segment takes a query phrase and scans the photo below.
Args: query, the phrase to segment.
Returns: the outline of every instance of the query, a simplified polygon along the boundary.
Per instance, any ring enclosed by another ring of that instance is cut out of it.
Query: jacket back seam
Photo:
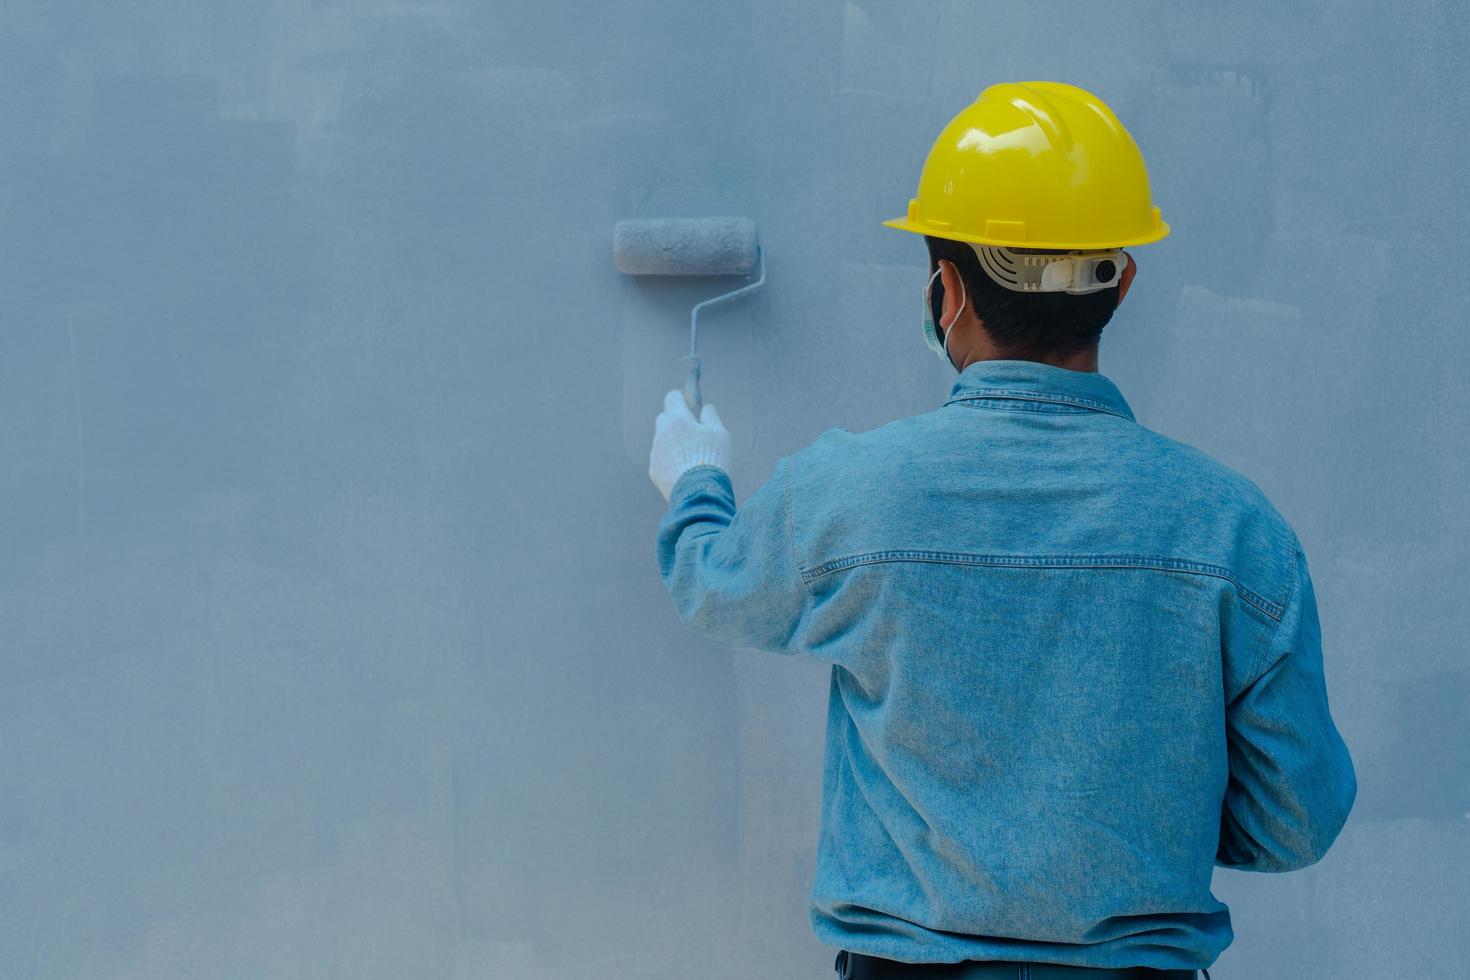
[[[1285,611],[1282,605],[1248,588],[1227,568],[1214,564],[1164,556],[1091,554],[1033,555],[985,554],[917,549],[888,549],[835,558],[801,570],[802,582],[806,584],[834,572],[866,564],[899,561],[929,562],[1007,567],[1046,568],[1140,568],[1208,575],[1228,581],[1240,597],[1278,624]]]

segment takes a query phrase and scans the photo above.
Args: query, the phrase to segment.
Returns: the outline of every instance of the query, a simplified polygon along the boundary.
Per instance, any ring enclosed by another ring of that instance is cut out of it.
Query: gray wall
[[[1324,862],[1288,877],[1216,873],[1238,935],[1214,971],[1219,978],[1463,977],[1469,972],[1470,758],[1464,637],[1470,634],[1466,344],[1466,21],[1457,4],[782,2],[224,2],[0,0],[0,974],[8,978],[828,977],[834,954],[810,936],[805,907],[817,833],[826,670],[821,665],[713,646],[683,629],[655,572],[652,538],[664,504],[645,474],[654,414],[680,376],[689,304],[732,283],[633,283],[612,268],[611,225],[623,217],[740,213],[761,222],[769,287],[705,320],[706,391],[735,435],[739,498],[827,426],[865,429],[939,405],[954,377],[921,343],[922,240],[878,225],[904,210],[933,135],[989,82],[1041,78],[1074,81],[1105,97],[1141,143],[1172,237],[1135,250],[1141,274],[1105,338],[1101,362],[1147,425],[1195,444],[1255,479],[1301,532],[1317,580],[1332,704],[1362,782],[1355,815]]]

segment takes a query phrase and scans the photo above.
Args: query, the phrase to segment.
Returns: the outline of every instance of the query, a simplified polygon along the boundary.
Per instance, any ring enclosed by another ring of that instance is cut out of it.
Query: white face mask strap
[[[964,309],[967,302],[967,290],[961,277],[962,301],[961,306],[948,327],[944,326],[942,320],[938,323],[944,331],[943,345],[946,356],[949,357],[949,342],[953,326],[958,320]],[[931,288],[935,277],[940,275],[941,269],[937,268],[931,276],[926,289],[926,295]]]
[[[950,325],[944,328],[946,334],[945,339],[946,347],[948,342],[948,337],[951,329],[958,320],[964,309],[967,302],[967,294],[964,283],[961,277],[962,298],[962,302],[961,306],[952,320]]]

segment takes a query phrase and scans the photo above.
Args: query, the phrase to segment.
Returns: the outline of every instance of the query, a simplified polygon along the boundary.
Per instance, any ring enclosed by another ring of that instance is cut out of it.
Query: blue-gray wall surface
[[[610,229],[619,218],[739,213],[759,221],[768,286],[702,319],[705,391],[734,435],[738,499],[829,426],[860,430],[937,407],[954,379],[921,338],[922,239],[879,225],[904,211],[933,136],[991,82],[1068,80],[1105,98],[1140,142],[1171,237],[1133,250],[1141,272],[1102,343],[1101,364],[1147,426],[1195,445],[1257,481],[1302,536],[1317,584],[1331,704],[1361,779],[1354,815],[1324,861],[1289,876],[1215,872],[1237,932],[1216,979],[1470,976],[1470,588],[1470,387],[1466,374],[1467,20],[1456,3],[955,2],[311,0],[0,0],[0,978],[821,978],[836,954],[811,936],[806,905],[817,835],[828,667],[705,642],[679,622],[653,562],[654,532],[665,504],[646,474],[654,414],[681,378],[690,304],[732,281],[636,282],[613,268]]]

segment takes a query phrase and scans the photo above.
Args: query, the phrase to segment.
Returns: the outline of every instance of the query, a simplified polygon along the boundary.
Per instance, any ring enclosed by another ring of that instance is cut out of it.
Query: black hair
[[[1121,284],[1086,294],[1071,294],[1064,292],[1016,292],[997,283],[984,270],[972,246],[966,242],[925,235],[930,258],[929,275],[936,271],[941,258],[953,262],[963,282],[972,308],[996,347],[1008,358],[1038,360],[1048,356],[1065,358],[1096,347],[1101,333],[1118,306]],[[932,313],[937,326],[941,321],[943,291],[941,279],[935,279],[931,295]],[[1016,248],[1016,252],[1059,254],[1067,250]]]

